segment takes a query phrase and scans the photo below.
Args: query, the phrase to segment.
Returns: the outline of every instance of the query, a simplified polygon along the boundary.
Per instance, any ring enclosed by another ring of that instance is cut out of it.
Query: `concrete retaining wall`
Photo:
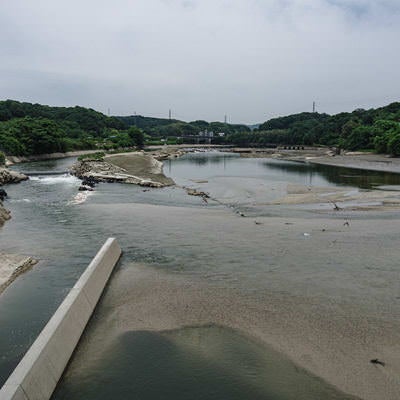
[[[114,267],[121,255],[121,250],[114,238],[109,238],[100,250],[37,338],[0,391],[0,400],[46,400],[50,398],[73,352],[100,297]]]

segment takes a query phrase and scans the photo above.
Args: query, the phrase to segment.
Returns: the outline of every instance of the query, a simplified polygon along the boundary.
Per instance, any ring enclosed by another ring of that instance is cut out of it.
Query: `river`
[[[196,187],[212,194],[208,201],[187,194],[181,187],[148,190],[134,185],[101,184],[86,198],[78,198],[79,180],[63,172],[74,162],[73,158],[17,165],[15,170],[36,172],[30,181],[6,187],[10,197],[6,204],[13,216],[0,232],[1,251],[34,256],[40,263],[15,281],[0,297],[0,384],[4,381],[107,237],[116,237],[124,252],[116,273],[54,398],[100,399],[127,398],[129,393],[138,393],[140,399],[227,399],[346,399],[351,398],[298,366],[305,355],[292,347],[304,345],[293,319],[305,320],[302,335],[314,335],[317,324],[325,324],[324,314],[333,317],[332,328],[343,326],[353,330],[350,319],[356,319],[358,325],[377,318],[387,325],[388,343],[398,327],[389,323],[398,310],[397,234],[398,212],[333,211],[331,204],[307,205],[271,204],[286,194],[288,184],[310,187],[346,188],[349,192],[366,192],[375,187],[398,187],[400,175],[319,166],[267,159],[247,159],[225,153],[200,153],[165,162],[164,171],[180,186]],[[137,306],[130,296],[136,277],[150,287],[143,295],[141,320],[131,317]],[[313,344],[309,350],[311,371],[316,372],[332,355],[319,359]],[[268,330],[259,318],[269,308],[272,328]],[[320,374],[329,380],[335,370],[325,365]],[[330,340],[320,325],[319,347]],[[102,330],[110,332],[110,337],[94,340]],[[342,385],[340,380],[331,382],[346,389],[351,388],[351,383]],[[101,354],[92,355],[99,345],[105,346]],[[153,292],[159,297],[155,300],[147,296]],[[351,334],[345,345],[353,346]],[[177,300],[177,291],[187,297]],[[350,219],[350,231],[343,224]],[[160,287],[153,288],[155,276]],[[364,298],[366,288],[372,299]],[[343,321],[344,310],[350,321]],[[287,336],[281,334],[286,323]],[[159,310],[148,305],[154,301]],[[201,293],[191,289],[203,287]]]

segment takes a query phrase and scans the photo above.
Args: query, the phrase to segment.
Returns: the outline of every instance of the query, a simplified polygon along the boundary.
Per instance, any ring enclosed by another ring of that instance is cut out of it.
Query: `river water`
[[[385,263],[379,272],[371,270],[377,264],[373,254],[367,264],[356,256],[360,249],[374,253],[372,241],[355,238],[347,253],[354,255],[353,271],[346,270],[341,254],[328,262],[342,275],[340,284],[321,271],[320,261],[327,253],[310,260],[310,249],[320,243],[311,244],[314,227],[295,226],[291,223],[267,226],[268,218],[301,218],[306,221],[318,219],[322,216],[306,207],[271,206],[267,203],[284,195],[288,184],[331,187],[348,187],[355,191],[383,186],[396,188],[400,183],[399,175],[319,166],[264,159],[243,159],[231,154],[204,153],[188,155],[165,163],[164,172],[175,180],[179,187],[147,190],[133,185],[101,184],[85,198],[78,193],[79,180],[63,172],[74,162],[74,158],[17,165],[15,169],[36,174],[29,181],[7,187],[9,198],[6,205],[12,212],[12,219],[0,230],[0,249],[5,252],[30,255],[40,260],[39,264],[16,280],[0,297],[0,385],[5,380],[107,237],[116,237],[124,252],[117,269],[128,272],[134,263],[144,265],[160,274],[186,279],[199,278],[218,288],[237,290],[258,301],[266,290],[298,296],[324,296],[334,301],[348,293],[374,314],[385,312],[386,297],[396,298],[399,289],[394,282],[398,257],[395,234],[390,230],[385,233]],[[126,329],[98,359],[97,367],[67,375],[55,394],[56,399],[126,399],[129,393],[139,393],[139,399],[227,399],[345,399],[350,398],[297,366],[271,348],[244,334],[217,324],[203,325],[199,319],[199,325],[174,329],[174,323],[166,329]],[[361,292],[370,284],[348,279],[369,267],[373,277],[372,293],[378,300],[373,305],[365,303]],[[209,192],[212,198],[207,201],[187,194],[180,186],[192,187]],[[349,216],[345,212],[338,216],[329,210],[329,216],[340,228]],[[88,334],[101,328],[101,318],[95,316]],[[390,221],[399,217],[393,212],[378,217]],[[310,289],[309,279],[312,274],[321,283]],[[352,218],[363,223],[364,213],[352,214]],[[103,308],[110,308],[106,294]],[[379,285],[385,283],[384,295]],[[263,218],[258,226],[256,218]],[[293,256],[299,261],[295,266]]]

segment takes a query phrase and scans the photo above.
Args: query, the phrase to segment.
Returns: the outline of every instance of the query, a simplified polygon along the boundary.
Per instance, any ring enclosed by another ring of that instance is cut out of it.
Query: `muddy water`
[[[71,380],[66,379],[55,394],[55,399],[122,399],[135,398],[143,400],[174,399],[178,400],[191,399],[207,399],[212,400],[223,399],[240,400],[244,399],[265,400],[288,400],[351,399],[320,380],[308,374],[277,352],[245,337],[232,330],[216,326],[190,327],[178,330],[157,332],[145,331],[132,331],[121,335],[101,357],[96,367]]]
[[[58,393],[80,398],[73,390],[87,391],[89,397],[99,383],[92,371],[102,374],[105,381],[117,375],[122,379],[121,390],[131,390],[131,384],[146,393],[146,382],[153,381],[156,366],[143,369],[140,381],[132,381],[132,370],[124,368],[109,376],[106,364],[116,365],[143,350],[141,343],[152,343],[156,349],[169,348],[166,342],[178,343],[186,326],[211,323],[228,326],[272,344],[300,364],[307,358],[314,373],[325,377],[340,376],[341,358],[329,366],[328,361],[341,342],[349,349],[356,348],[365,359],[361,361],[354,357],[354,368],[362,369],[380,351],[379,344],[388,349],[396,342],[397,325],[393,315],[399,315],[398,252],[398,213],[368,214],[332,213],[322,215],[296,207],[265,206],[260,214],[253,206],[254,199],[274,199],[284,194],[288,183],[334,187],[346,185],[357,191],[366,187],[366,178],[353,170],[324,173],[317,168],[294,163],[238,158],[230,155],[200,154],[175,160],[165,166],[165,170],[178,184],[209,191],[214,199],[206,203],[202,199],[189,196],[180,188],[145,191],[138,186],[102,184],[84,201],[76,202],[79,181],[67,175],[46,175],[46,171],[64,171],[65,161],[18,167],[44,172],[30,181],[8,188],[10,199],[8,205],[14,217],[0,233],[1,250],[37,256],[42,262],[7,289],[0,299],[0,375],[3,381],[105,239],[109,236],[116,236],[125,252],[114,280],[99,309],[84,341],[97,341],[102,332],[108,332],[101,347],[82,347],[82,359],[96,359],[100,364],[71,365],[71,379],[63,382]],[[265,377],[267,366],[254,363],[250,369],[255,378],[246,386],[240,382],[241,366],[233,361],[232,334],[220,329],[210,337],[231,349],[226,355],[234,370],[224,375],[213,373],[203,377],[203,398],[210,398],[219,380],[227,382],[232,375],[232,386],[226,384],[216,398],[228,398],[232,391],[241,395],[252,386],[262,398],[292,398],[297,392],[283,394],[259,384]],[[279,378],[284,386],[291,387],[292,380],[303,382],[306,396],[320,389],[320,398],[347,398],[342,394],[322,384],[314,387],[314,379],[300,367],[297,379],[280,367]],[[134,274],[129,274],[133,262],[141,263],[150,274],[148,290],[143,291],[143,303],[138,305],[136,295],[147,285]],[[368,186],[399,185],[399,175],[372,173],[368,179]],[[176,385],[193,398],[199,390],[192,383],[197,375],[186,368],[185,382],[176,381]],[[184,281],[170,290],[163,280],[158,288],[152,286],[163,273],[174,282],[182,277]],[[174,349],[161,360],[164,365],[176,364],[177,356]],[[367,331],[371,323],[379,322],[384,338],[378,338],[375,331]],[[332,352],[319,359],[317,347],[332,346]],[[194,296],[197,280],[208,288]],[[350,389],[344,377],[332,383]],[[205,360],[197,360],[198,370],[205,370]],[[252,217],[241,217],[236,211],[252,212]],[[199,336],[209,337],[207,329],[199,328]],[[364,337],[360,346],[354,335],[356,331]],[[276,324],[269,324],[265,316],[266,309]],[[235,292],[220,298],[220,293],[227,289]],[[309,349],[303,341],[307,336],[312,343]],[[155,333],[176,328],[173,334]],[[365,392],[376,384],[372,381],[366,384]],[[168,378],[160,376],[160,387]],[[350,218],[351,228],[342,224]],[[228,363],[221,354],[221,366]],[[365,382],[365,375],[354,379]],[[296,321],[303,321],[302,330],[298,326]],[[327,334],[335,328],[338,334]],[[287,371],[298,368],[291,364]],[[270,353],[266,346],[265,356]]]

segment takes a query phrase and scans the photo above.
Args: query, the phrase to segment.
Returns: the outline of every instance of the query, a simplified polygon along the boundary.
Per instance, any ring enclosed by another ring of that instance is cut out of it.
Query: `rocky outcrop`
[[[26,175],[10,170],[6,168],[0,168],[0,185],[8,184],[13,183],[18,183],[22,181],[30,179]]]
[[[4,207],[2,201],[0,201],[0,228],[4,223],[4,222],[11,218],[11,216],[10,212],[6,209]]]
[[[12,171],[6,168],[0,168],[0,228],[4,223],[4,222],[11,218],[10,212],[4,208],[3,201],[7,195],[5,191],[1,186],[5,184],[16,183],[29,179],[26,175],[21,174],[15,171]]]
[[[38,262],[31,257],[22,256],[11,254],[0,253],[0,293],[13,281],[21,274],[29,269]]]
[[[84,160],[77,163],[72,167],[72,173],[79,178],[83,180],[94,179],[98,182],[107,182],[111,183],[114,182],[135,184],[143,186],[156,187],[163,187],[164,185],[158,182],[143,179],[133,175],[127,174],[125,169],[116,166],[105,161],[88,161]]]
[[[210,198],[210,195],[208,193],[201,191],[199,191],[195,189],[189,188],[185,188],[186,191],[188,195],[201,197],[206,198]]]
[[[165,149],[167,150],[162,150],[153,152],[152,154],[155,159],[159,161],[162,161],[170,159],[178,158],[187,153],[187,151],[183,149]]]
[[[0,201],[4,201],[4,200],[8,195],[6,191],[1,187],[0,188]]]
[[[88,159],[79,161],[72,167],[71,171],[74,175],[83,180],[83,185],[90,187],[86,182],[114,182],[134,184],[150,187],[159,188],[173,184],[173,181],[165,177],[162,173],[162,164],[150,156],[139,153],[134,154],[128,154],[114,155],[101,161]]]

